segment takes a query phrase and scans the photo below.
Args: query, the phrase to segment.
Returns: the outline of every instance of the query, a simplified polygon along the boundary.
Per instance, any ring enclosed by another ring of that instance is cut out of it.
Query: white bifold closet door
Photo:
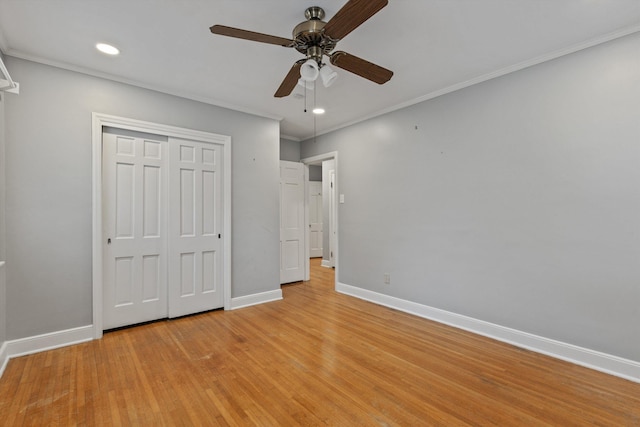
[[[167,185],[165,141],[103,133],[103,220],[105,249],[103,267],[103,321],[106,329],[167,317],[167,214]]]
[[[222,205],[222,145],[161,137],[155,139],[124,132],[120,135],[109,132],[103,133],[103,221],[105,246],[103,265],[103,328],[108,329],[169,317],[174,317],[222,307]]]
[[[169,317],[175,317],[216,308],[223,306],[222,271],[223,260],[222,251],[222,172],[221,168],[222,148],[218,145],[178,139],[170,139],[170,164],[169,187],[170,198],[169,281]]]

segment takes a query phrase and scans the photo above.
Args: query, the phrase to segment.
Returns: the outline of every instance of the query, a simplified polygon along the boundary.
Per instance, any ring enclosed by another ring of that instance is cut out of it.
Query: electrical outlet
[[[385,273],[384,276],[384,283],[388,285],[389,283],[390,285],[390,275],[389,273]]]

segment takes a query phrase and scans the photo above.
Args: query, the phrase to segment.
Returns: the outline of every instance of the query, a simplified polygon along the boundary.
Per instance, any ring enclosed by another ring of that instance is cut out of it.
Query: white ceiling
[[[273,94],[294,62],[303,56],[293,49],[213,35],[209,31],[210,25],[219,24],[290,38],[293,27],[303,20],[305,7],[317,5],[325,9],[327,22],[347,0],[0,0],[0,48],[4,54],[59,66],[268,117],[281,119],[282,135],[302,140],[314,134],[313,114],[305,113],[301,87],[287,98],[274,98]],[[328,89],[320,86],[316,91],[315,103],[326,108],[327,113],[316,118],[316,130],[318,134],[477,82],[626,34],[640,30],[640,0],[389,0],[390,4],[338,43],[338,48],[395,71],[391,81],[381,86],[339,69],[337,82]],[[96,51],[93,45],[101,41],[116,45],[122,51],[118,57],[108,57]],[[306,98],[309,106],[313,103],[313,92]]]

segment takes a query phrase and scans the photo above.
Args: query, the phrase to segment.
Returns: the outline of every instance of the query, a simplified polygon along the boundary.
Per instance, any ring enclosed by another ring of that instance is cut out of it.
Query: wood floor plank
[[[10,360],[0,383],[0,424],[9,426],[100,425],[198,426],[295,425],[375,425],[398,426],[435,425],[640,426],[640,384],[621,379],[334,292],[333,270],[319,266],[319,260],[312,260],[311,280],[283,286],[284,300],[231,311],[217,311],[105,333],[104,339]]]

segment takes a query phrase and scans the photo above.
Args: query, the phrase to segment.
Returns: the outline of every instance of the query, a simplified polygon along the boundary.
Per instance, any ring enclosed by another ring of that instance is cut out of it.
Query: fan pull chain
[[[307,111],[307,91],[306,82],[304,85],[304,113],[308,112]]]

